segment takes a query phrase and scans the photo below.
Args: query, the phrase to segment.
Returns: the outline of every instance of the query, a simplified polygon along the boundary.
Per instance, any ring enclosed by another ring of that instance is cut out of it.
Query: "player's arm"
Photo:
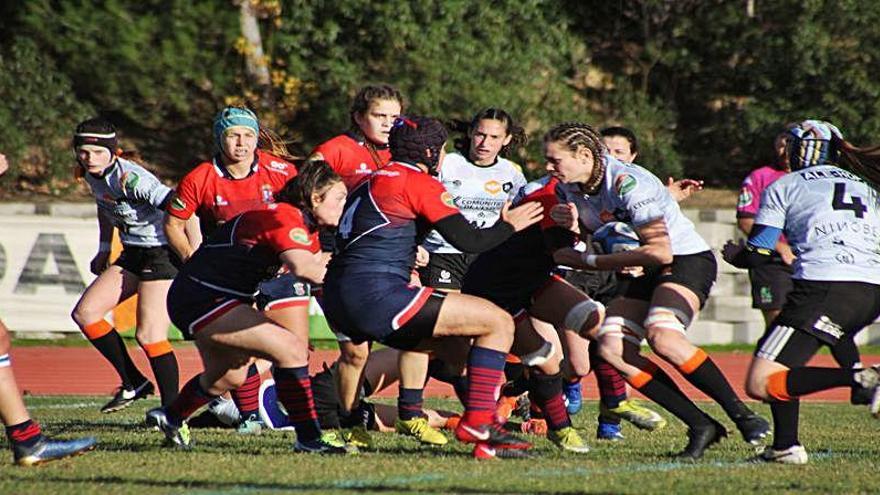
[[[724,259],[729,263],[739,268],[754,268],[772,261],[776,246],[782,233],[779,228],[759,224],[755,224],[752,229],[748,240],[738,242],[728,241],[722,250]]]
[[[326,259],[320,252],[314,253],[304,249],[289,249],[280,253],[279,257],[289,271],[298,277],[318,284],[322,283],[326,272]]]
[[[569,266],[573,268],[589,270],[617,270],[629,267],[641,266],[645,267],[670,264],[673,258],[670,238],[663,218],[659,218],[636,228],[642,243],[639,247],[630,250],[607,254],[593,254],[589,252],[581,252],[571,248],[558,249],[554,254],[554,260],[559,264]]]
[[[491,227],[483,229],[474,227],[460,212],[453,213],[435,222],[434,226],[439,233],[457,249],[466,253],[480,253],[493,248],[503,242],[516,232],[520,231],[541,220],[543,208],[538,202],[529,202],[512,209],[507,201],[501,211],[501,218]]]
[[[101,209],[97,207],[97,215],[99,230],[99,237],[98,250],[95,256],[90,263],[90,271],[96,275],[100,275],[107,267],[111,252],[111,247],[113,232],[113,225],[111,221]]]
[[[168,242],[170,248],[179,256],[182,261],[186,261],[190,258],[194,251],[190,243],[190,239],[187,235],[187,227],[188,219],[184,219],[170,214],[166,214],[164,224],[164,229]]]
[[[192,240],[200,240],[201,232],[196,236],[193,229],[187,227],[189,222],[193,219],[196,207],[200,202],[200,195],[196,184],[198,180],[191,174],[187,174],[180,183],[177,188],[167,201],[164,228],[169,246],[183,261],[189,260],[198,244],[192,243]]]

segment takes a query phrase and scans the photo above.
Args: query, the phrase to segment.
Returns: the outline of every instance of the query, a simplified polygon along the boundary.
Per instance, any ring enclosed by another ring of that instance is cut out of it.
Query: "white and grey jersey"
[[[482,166],[474,164],[461,154],[449,153],[440,167],[438,178],[453,197],[455,204],[467,220],[477,228],[489,228],[499,219],[501,209],[506,201],[512,201],[526,182],[520,168],[509,160],[499,157],[494,165]],[[429,252],[444,253],[460,253],[435,230],[429,233],[423,245]]]
[[[160,182],[153,174],[137,164],[118,157],[115,163],[101,176],[95,176],[86,172],[85,179],[96,199],[99,211],[107,217],[119,231],[122,244],[143,247],[153,247],[168,244],[163,230],[165,202],[171,197],[172,189]]]
[[[852,281],[880,284],[880,205],[878,201],[878,192],[860,178],[835,166],[823,165],[810,167],[785,175],[770,185],[762,194],[761,205],[755,223],[783,230],[796,257],[793,278],[817,281]]]
[[[654,175],[639,165],[622,162],[606,154],[604,158],[607,164],[604,181],[595,195],[587,195],[581,192],[578,184],[560,184],[557,191],[561,201],[574,203],[577,207],[580,223],[593,233],[604,224],[617,221],[628,223],[637,228],[654,221],[661,219],[665,222],[671,245],[673,255],[689,255],[710,250],[709,246],[696,231],[693,223],[682,214],[678,204],[669,192],[666,186]]]

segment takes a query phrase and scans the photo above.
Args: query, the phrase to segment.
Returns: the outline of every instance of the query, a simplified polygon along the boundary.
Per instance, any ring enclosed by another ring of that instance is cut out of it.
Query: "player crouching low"
[[[205,370],[187,383],[176,400],[167,406],[149,411],[146,418],[148,424],[160,427],[170,442],[181,448],[190,449],[191,441],[185,419],[219,395],[238,386],[246,379],[249,366],[254,357],[266,358],[274,364],[272,373],[278,388],[278,398],[291,414],[291,421],[297,433],[294,451],[316,453],[349,453],[344,444],[324,436],[317,421],[308,370],[308,342],[273,322],[253,307],[253,297],[261,280],[274,276],[282,265],[302,281],[320,283],[324,277],[325,267],[318,241],[318,226],[337,226],[347,192],[339,177],[323,162],[314,162],[307,165],[276,194],[277,203],[264,210],[249,211],[223,224],[207,242],[185,263],[169,291],[168,308],[172,319],[188,339],[194,339],[204,362]]]

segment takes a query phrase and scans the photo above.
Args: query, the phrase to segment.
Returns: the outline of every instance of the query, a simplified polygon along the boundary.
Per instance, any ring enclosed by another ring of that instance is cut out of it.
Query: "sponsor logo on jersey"
[[[447,270],[441,270],[439,277],[438,282],[443,283],[449,283],[452,281],[451,278],[451,273]]]
[[[367,174],[371,172],[367,164],[363,162],[359,164],[359,167],[356,173],[361,174]]]
[[[637,180],[632,176],[628,174],[621,174],[616,178],[615,183],[615,189],[619,196],[623,196],[627,194],[637,187]]]
[[[738,200],[737,207],[740,208],[746,207],[752,204],[753,198],[750,192],[745,188],[743,188],[738,196]]]
[[[220,206],[227,206],[229,203],[219,194],[218,193],[215,197],[215,205]]]
[[[309,236],[307,231],[305,229],[297,227],[292,229],[289,233],[290,239],[298,243],[302,244],[307,246],[312,244],[312,241]]]
[[[185,201],[180,198],[179,196],[175,195],[175,196],[172,200],[170,205],[173,210],[181,211],[186,209],[186,205]]]
[[[498,181],[494,180],[488,180],[484,185],[484,190],[491,194],[497,194],[502,191],[502,186]]]
[[[139,182],[139,178],[138,174],[132,171],[129,171],[122,174],[120,180],[124,194],[135,190]]]
[[[450,207],[455,207],[455,202],[453,196],[448,192],[444,191],[440,196],[440,200],[446,205]]]
[[[502,186],[502,190],[506,193],[511,191],[513,187],[513,183],[511,182],[505,182]]]
[[[288,164],[284,162],[274,161],[269,162],[269,170],[276,171],[274,172],[279,172],[285,175],[289,175],[287,171],[288,169]]]

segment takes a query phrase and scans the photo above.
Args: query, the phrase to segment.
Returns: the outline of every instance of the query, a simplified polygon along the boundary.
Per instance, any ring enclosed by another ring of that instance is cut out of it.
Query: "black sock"
[[[548,375],[532,370],[529,381],[529,396],[541,409],[550,429],[556,431],[572,425],[571,421],[564,404],[564,400],[562,396],[562,375],[559,373],[552,375]]]
[[[132,361],[122,338],[116,330],[112,330],[101,337],[90,341],[95,348],[109,361],[116,371],[120,378],[122,387],[125,389],[130,390],[144,383],[147,379],[141,373]]]
[[[779,450],[783,450],[795,445],[799,444],[798,433],[799,399],[788,401],[776,401],[770,403],[774,426],[774,433],[773,448]]]
[[[654,378],[642,386],[637,388],[641,393],[677,417],[690,427],[710,425],[708,417],[688,398],[664,371],[659,368],[652,372]]]
[[[850,369],[857,367],[861,367],[859,350],[852,338],[847,338],[845,337],[839,341],[837,345],[831,348],[831,352],[834,358],[841,368]]]
[[[789,394],[793,397],[797,397],[824,390],[837,387],[846,387],[851,386],[855,383],[853,379],[854,371],[850,369],[828,368],[818,367],[800,367],[790,369],[787,376],[786,385]]]
[[[174,352],[170,352],[157,356],[148,358],[159,389],[162,406],[167,406],[177,397],[179,389],[179,369],[177,360]]]
[[[683,375],[687,380],[701,391],[710,397],[722,407],[727,415],[734,420],[746,414],[752,413],[737,396],[727,380],[712,359],[708,357],[698,367],[689,374],[683,373]]]

